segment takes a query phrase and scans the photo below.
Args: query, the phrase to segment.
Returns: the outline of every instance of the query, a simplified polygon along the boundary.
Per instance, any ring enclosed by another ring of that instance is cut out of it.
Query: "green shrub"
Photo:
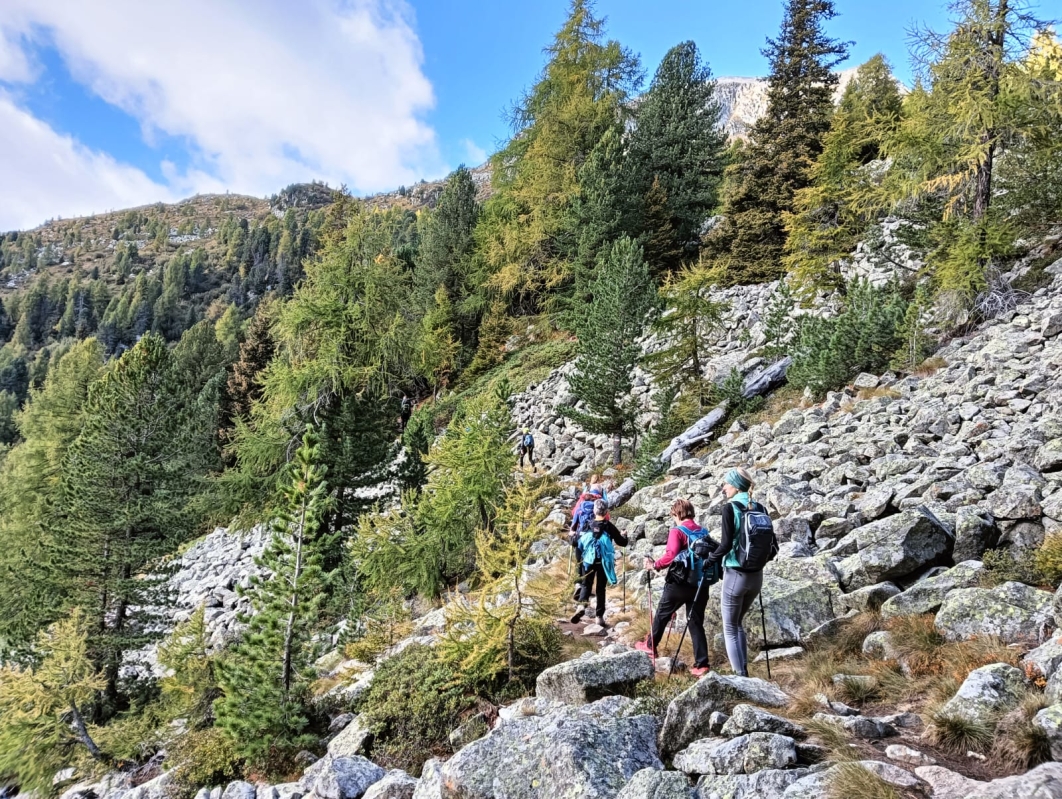
[[[791,348],[794,361],[788,372],[789,382],[798,387],[807,387],[818,396],[842,387],[859,372],[879,372],[887,366],[892,356],[904,344],[901,335],[907,304],[896,287],[876,288],[867,282],[860,280],[849,285],[843,308],[838,315],[825,319],[813,316],[801,317]]]
[[[1036,569],[1043,577],[1046,584],[1053,586],[1058,585],[1062,578],[1062,533],[1053,533],[1046,536],[1040,548],[1035,551],[1034,560]]]
[[[359,710],[363,719],[374,732],[373,759],[385,768],[401,768],[414,775],[419,775],[424,762],[433,756],[447,756],[451,753],[448,741],[449,733],[458,726],[463,715],[476,706],[476,698],[466,691],[464,678],[431,648],[415,644],[384,662],[376,672],[372,685],[359,701]]]
[[[235,742],[221,728],[211,728],[190,732],[177,739],[168,750],[167,761],[175,764],[171,772],[180,792],[189,795],[199,787],[226,784],[243,776],[243,762],[239,755]]]
[[[992,586],[1011,581],[1021,582],[1033,586],[1047,585],[1051,583],[1040,567],[1039,551],[1030,550],[1020,551],[1016,556],[1006,548],[986,551],[982,558],[984,570],[981,580],[984,585]],[[1043,563],[1050,568],[1058,568],[1053,544],[1051,553],[1044,556]]]

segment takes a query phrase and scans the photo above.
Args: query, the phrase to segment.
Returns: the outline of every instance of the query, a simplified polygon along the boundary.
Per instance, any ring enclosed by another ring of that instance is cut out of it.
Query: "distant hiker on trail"
[[[652,630],[647,639],[636,643],[635,648],[656,657],[659,644],[673,615],[682,607],[686,607],[687,625],[693,646],[695,662],[689,673],[700,678],[709,670],[708,649],[704,625],[704,619],[709,593],[701,584],[706,558],[694,556],[694,544],[704,539],[715,545],[706,530],[696,523],[694,506],[687,499],[677,499],[671,507],[671,518],[674,524],[670,529],[665,554],[655,561],[646,556],[645,568],[654,572],[669,567],[662,594],[652,625]]]
[[[524,427],[523,434],[519,447],[520,467],[522,469],[524,465],[524,458],[526,454],[533,471],[537,470],[533,455],[535,443],[534,438],[529,428]]]
[[[721,613],[727,655],[734,673],[739,676],[748,676],[748,660],[747,637],[743,624],[744,618],[761,591],[763,579],[762,570],[778,551],[771,521],[762,505],[751,500],[753,481],[745,468],[735,468],[726,473],[722,489],[729,501],[722,509],[721,541],[709,558],[714,562],[722,561],[724,572],[721,600]]]
[[[606,585],[616,585],[617,581],[615,569],[615,544],[624,547],[628,545],[628,539],[606,516],[608,508],[603,500],[599,499],[594,502],[594,518],[582,532],[573,532],[570,539],[571,544],[579,554],[584,576],[581,580],[579,592],[576,597],[577,602],[587,602],[596,578],[596,622],[604,627]],[[573,624],[581,620],[586,608],[579,607],[570,620]]]
[[[400,428],[401,432],[404,432],[412,413],[413,405],[412,400],[405,394],[403,394],[400,404],[400,419],[401,423]]]

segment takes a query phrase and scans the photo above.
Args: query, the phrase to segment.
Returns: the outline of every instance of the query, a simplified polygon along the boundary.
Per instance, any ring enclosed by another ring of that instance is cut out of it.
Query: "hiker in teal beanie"
[[[737,556],[737,533],[740,528],[739,514],[750,507],[751,500],[750,493],[754,484],[748,472],[742,468],[733,468],[726,473],[722,488],[729,502],[722,509],[721,541],[715,551],[709,556],[712,561],[722,560],[724,569],[723,588],[720,601],[724,636],[727,653],[733,672],[738,676],[748,677],[747,637],[743,624],[743,619],[761,591],[763,578],[763,571],[748,571],[740,567]]]

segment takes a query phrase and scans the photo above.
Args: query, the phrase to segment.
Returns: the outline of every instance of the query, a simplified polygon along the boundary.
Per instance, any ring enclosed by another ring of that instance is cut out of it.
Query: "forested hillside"
[[[542,563],[569,475],[596,473],[645,489],[698,447],[726,448],[758,416],[833,397],[860,374],[932,375],[936,349],[1013,309],[1050,284],[1062,226],[1062,46],[1047,24],[1003,0],[959,0],[952,29],[917,36],[921,79],[904,93],[880,54],[859,67],[840,93],[837,72],[849,48],[830,33],[838,2],[787,0],[783,25],[768,36],[766,107],[741,138],[727,137],[708,53],[684,41],[651,66],[612,38],[588,0],[572,0],[568,18],[545,49],[545,65],[514,102],[511,136],[485,167],[365,200],[315,184],[293,185],[268,201],[221,195],[48,224],[0,239],[0,458],[0,780],[43,796],[112,772],[125,789],[156,779],[184,795],[235,779],[292,784],[305,767],[330,769],[330,723],[358,711],[377,763],[419,775],[426,759],[459,750],[450,733],[470,719],[492,726],[502,705],[529,693],[542,670],[580,653],[554,622],[571,589],[558,562]],[[236,556],[205,576],[187,571],[196,540],[220,525],[210,542],[255,529],[257,568]],[[360,797],[340,768],[333,789],[319,770],[283,796]],[[516,424],[534,424],[546,470],[516,468]],[[661,451],[698,420],[729,435],[709,444],[709,433]],[[549,407],[535,405],[545,387],[562,392]],[[745,445],[734,457],[769,472]],[[197,598],[198,607],[174,613],[176,596]]]

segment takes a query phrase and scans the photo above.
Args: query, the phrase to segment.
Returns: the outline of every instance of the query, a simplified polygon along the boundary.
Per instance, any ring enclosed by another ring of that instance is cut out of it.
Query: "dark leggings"
[[[582,580],[582,584],[578,600],[580,602],[587,602],[596,576],[597,581],[596,592],[596,616],[603,617],[605,610],[605,596],[607,581],[602,563],[599,559],[593,566],[588,568]]]
[[[528,459],[531,466],[535,466],[533,454],[534,447],[526,447],[521,449],[520,454],[520,459],[519,464],[521,469],[524,464],[524,460],[525,454]]]
[[[748,663],[747,637],[743,622],[744,618],[761,592],[763,577],[763,572],[741,572],[734,569],[726,569],[724,574],[721,604],[721,612],[726,649],[734,674],[747,677]]]
[[[692,642],[696,667],[705,667],[709,666],[707,641],[704,626],[704,617],[710,591],[707,585],[703,585],[698,596],[696,587],[666,583],[653,621],[652,640],[654,651],[658,647],[673,614],[683,607],[686,608],[688,630]]]

